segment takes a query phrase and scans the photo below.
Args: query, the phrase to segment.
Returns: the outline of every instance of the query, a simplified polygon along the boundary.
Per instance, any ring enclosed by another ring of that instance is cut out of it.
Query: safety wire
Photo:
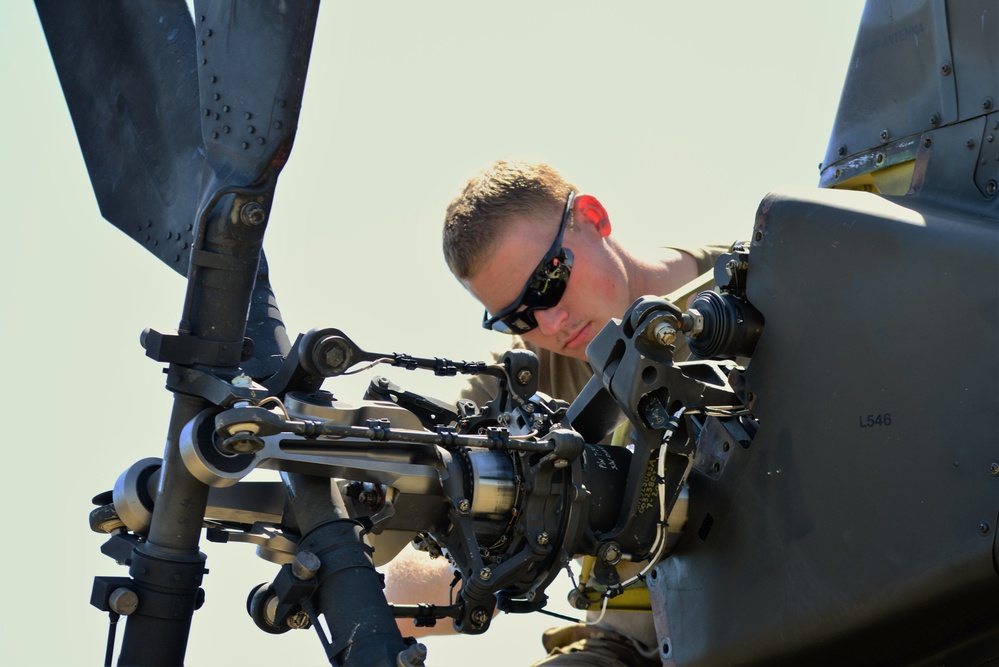
[[[679,420],[689,408],[685,406],[679,409],[672,417],[665,430],[661,444],[657,464],[657,478],[659,502],[659,513],[660,519],[657,523],[656,535],[651,551],[653,555],[648,559],[648,563],[640,572],[614,587],[607,589],[602,595],[601,613],[594,621],[586,621],[586,625],[595,625],[601,622],[606,612],[608,602],[612,591],[620,591],[640,581],[644,581],[646,574],[657,564],[663,553],[668,540],[666,528],[667,521],[665,483],[665,457],[670,439],[679,425]]]

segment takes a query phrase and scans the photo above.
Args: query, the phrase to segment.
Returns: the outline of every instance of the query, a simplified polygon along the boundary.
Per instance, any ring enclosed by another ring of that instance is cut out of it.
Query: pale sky
[[[606,205],[616,233],[631,243],[657,246],[747,238],[760,199],[783,185],[816,185],[862,9],[861,0],[682,3],[651,0],[613,3],[517,0],[503,3],[326,2],[321,8],[296,145],[279,184],[265,243],[278,298],[290,334],[325,325],[342,329],[364,349],[476,360],[503,338],[480,330],[481,308],[451,277],[441,259],[439,229],[445,205],[472,172],[503,156],[545,159]],[[0,3],[0,117],[6,138],[1,166],[3,194],[0,347],[4,354],[0,475],[7,536],[3,552],[5,605],[0,606],[0,662],[12,665],[92,665],[103,659],[108,619],[88,604],[93,576],[127,574],[98,551],[103,538],[88,531],[89,498],[106,489],[134,460],[161,455],[171,401],[159,365],[145,357],[137,339],[144,327],[175,328],[184,295],[184,281],[100,217],[54,70],[32,3]],[[255,629],[243,609],[248,591],[277,572],[248,546],[202,544],[209,557],[205,607],[195,615],[187,665],[327,664],[312,631],[271,637]],[[541,657],[540,632],[559,621],[533,615],[499,618],[486,636],[431,639],[428,665],[526,665]],[[425,375],[378,369],[406,388],[449,400],[456,385]],[[324,386],[346,400],[359,398],[371,375]],[[556,609],[564,611],[565,584],[551,590]]]

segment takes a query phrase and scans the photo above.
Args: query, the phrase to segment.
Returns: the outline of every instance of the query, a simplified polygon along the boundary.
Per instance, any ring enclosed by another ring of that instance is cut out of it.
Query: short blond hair
[[[459,194],[448,205],[442,231],[444,256],[450,270],[459,280],[472,279],[479,269],[482,257],[492,249],[511,216],[524,215],[554,228],[558,225],[569,193],[576,188],[564,179],[558,171],[544,163],[500,160],[471,178]]]

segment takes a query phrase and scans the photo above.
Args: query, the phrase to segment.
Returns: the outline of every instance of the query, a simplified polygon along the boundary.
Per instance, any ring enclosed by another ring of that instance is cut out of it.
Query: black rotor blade
[[[207,162],[215,185],[206,180],[203,195],[209,198],[219,188],[254,186],[273,181],[288,159],[296,132],[318,12],[318,0],[289,0],[243,4],[205,0],[195,0],[195,23],[201,106],[200,113],[202,132],[207,150]]]
[[[76,0],[36,0],[36,5],[68,105],[102,215],[177,272],[187,274],[205,153],[198,116],[200,108],[194,25],[184,0],[104,0],[95,3]]]

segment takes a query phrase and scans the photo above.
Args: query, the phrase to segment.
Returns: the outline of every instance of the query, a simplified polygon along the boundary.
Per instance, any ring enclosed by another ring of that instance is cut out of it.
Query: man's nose
[[[564,325],[568,317],[567,311],[563,308],[557,306],[549,309],[535,311],[535,317],[538,323],[541,333],[548,336],[553,335],[559,331]]]

